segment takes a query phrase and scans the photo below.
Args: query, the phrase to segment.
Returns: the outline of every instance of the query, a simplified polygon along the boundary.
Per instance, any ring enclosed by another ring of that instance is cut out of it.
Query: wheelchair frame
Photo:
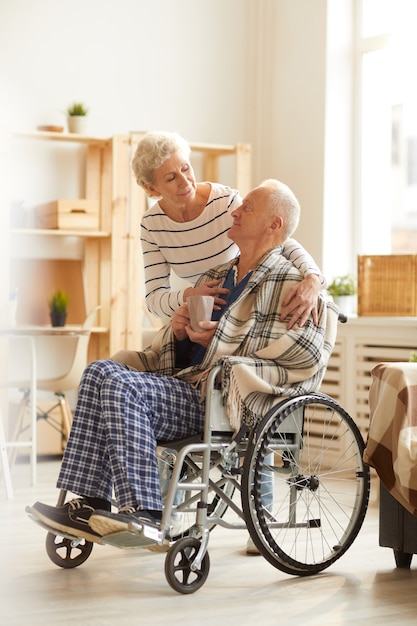
[[[208,374],[205,427],[203,435],[176,442],[158,442],[175,451],[175,461],[168,468],[171,475],[167,491],[163,493],[164,507],[159,531],[132,521],[127,531],[106,536],[97,542],[123,548],[139,547],[166,551],[165,577],[173,590],[184,594],[193,593],[201,587],[207,579],[210,567],[208,548],[210,532],[216,525],[231,529],[247,529],[258,550],[273,566],[289,574],[304,576],[322,571],[343,555],[354,541],[363,523],[369,499],[370,479],[369,469],[363,462],[364,441],[354,421],[337,402],[325,394],[311,393],[289,399],[279,398],[277,403],[252,430],[244,427],[236,435],[231,428],[216,381],[221,367],[216,367]],[[65,535],[40,523],[47,530],[46,547],[48,556],[55,564],[65,568],[78,567],[89,557],[94,544],[83,539]],[[61,490],[57,506],[65,504],[66,492]],[[237,519],[229,520],[224,517],[227,511],[233,512]],[[240,492],[241,506],[232,498]]]

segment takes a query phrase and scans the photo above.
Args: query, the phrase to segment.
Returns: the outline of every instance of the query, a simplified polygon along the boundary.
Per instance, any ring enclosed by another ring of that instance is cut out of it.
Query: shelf
[[[211,144],[200,143],[190,142],[190,147],[192,151],[201,152],[215,155],[216,157],[228,155],[236,155],[237,149],[236,145]]]
[[[18,222],[9,232],[11,239],[8,283],[17,288],[19,293],[17,323],[42,325],[49,322],[46,304],[52,291],[62,287],[71,297],[67,324],[82,324],[89,310],[98,305],[102,306],[89,345],[89,360],[107,358],[126,343],[125,317],[127,292],[124,250],[127,246],[126,225],[126,206],[129,175],[129,145],[127,136],[99,137],[52,131],[22,131],[10,132],[15,145],[29,147],[33,159],[46,148],[45,154],[51,157],[41,161],[43,173],[47,181],[49,164],[57,155],[70,153],[76,167],[71,169],[71,177],[75,178],[79,186],[74,198],[86,200],[97,206],[98,222],[90,225],[80,219],[62,228],[35,227],[34,221],[25,225]],[[66,161],[57,158],[57,162],[64,169]]]
[[[109,232],[103,231],[74,230],[45,229],[36,229],[14,228],[10,230],[10,234],[34,236],[32,235],[43,236],[53,236],[72,237],[95,238],[108,238],[111,236]]]
[[[83,330],[80,325],[68,324],[62,327],[54,327],[49,324],[38,325],[28,324],[20,324],[18,325],[0,327],[0,336],[17,336],[21,335],[40,336],[57,336],[61,335],[66,336],[79,335],[83,335],[91,333],[98,334],[104,334],[109,332],[108,327],[94,326],[89,330]]]
[[[30,139],[65,142],[70,143],[86,144],[92,146],[105,147],[111,143],[111,138],[102,138],[91,136],[62,132],[36,131],[18,131],[13,133],[13,136],[17,138]]]

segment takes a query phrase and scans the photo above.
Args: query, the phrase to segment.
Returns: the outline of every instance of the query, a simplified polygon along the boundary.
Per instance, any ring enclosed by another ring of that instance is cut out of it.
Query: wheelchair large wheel
[[[49,532],[46,537],[45,543],[47,555],[54,564],[66,569],[74,568],[84,563],[89,557],[92,551],[94,543],[84,539],[80,539],[65,537]]]
[[[342,556],[352,544],[362,525],[368,505],[370,483],[369,468],[363,464],[364,442],[356,424],[339,404],[324,394],[311,394],[283,402],[269,412],[256,428],[247,448],[242,486],[242,504],[249,533],[261,553],[272,565],[289,574],[304,576],[321,572]]]

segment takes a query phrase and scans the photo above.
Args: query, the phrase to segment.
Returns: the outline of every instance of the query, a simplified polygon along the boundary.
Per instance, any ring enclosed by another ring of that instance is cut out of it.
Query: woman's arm
[[[296,268],[302,273],[305,278],[311,275],[317,275],[323,288],[326,286],[326,281],[319,268],[312,257],[299,242],[294,239],[288,238],[284,245],[282,253],[284,257],[291,261]]]
[[[143,256],[145,284],[145,299],[148,310],[154,315],[161,318],[170,318],[175,310],[183,303],[183,289],[175,291],[171,291],[170,278],[170,264],[166,261],[157,244],[153,242],[148,232],[142,225],[141,236],[141,241]]]
[[[312,315],[314,323],[317,325],[318,321],[317,310],[317,301],[319,292],[326,286],[326,281],[320,270],[311,255],[294,239],[288,239],[284,245],[282,253],[304,276],[304,280],[292,288],[283,302],[283,307],[281,317],[283,320],[289,315],[291,316],[287,326],[289,330],[298,322],[299,327],[303,327],[309,316]]]
[[[158,317],[167,318],[171,318],[175,311],[185,302],[187,297],[193,295],[212,295],[215,299],[215,309],[219,310],[226,302],[223,298],[230,290],[220,287],[220,280],[213,280],[201,285],[197,287],[188,287],[174,291],[171,290],[170,278],[170,264],[166,261],[157,244],[151,243],[149,236],[142,238],[142,246],[144,263],[145,285],[145,294],[146,306],[150,312]]]

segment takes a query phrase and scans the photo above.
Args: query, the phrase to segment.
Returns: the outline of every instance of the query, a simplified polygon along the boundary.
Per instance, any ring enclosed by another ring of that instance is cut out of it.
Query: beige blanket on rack
[[[363,461],[375,469],[385,487],[408,511],[417,517],[417,363],[380,363],[372,371],[372,382],[369,394],[369,399],[371,422]]]

